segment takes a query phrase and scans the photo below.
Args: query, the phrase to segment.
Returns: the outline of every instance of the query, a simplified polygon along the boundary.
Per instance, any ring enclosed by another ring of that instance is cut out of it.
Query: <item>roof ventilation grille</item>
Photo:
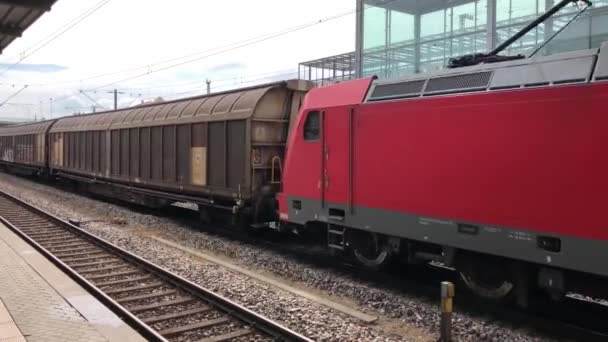
[[[486,89],[489,85],[492,74],[492,70],[487,72],[483,72],[468,74],[463,74],[452,76],[439,77],[430,79],[425,90],[425,95],[443,93],[453,93],[471,91]]]
[[[426,79],[411,81],[398,83],[386,84],[377,85],[374,89],[368,101],[382,100],[394,98],[403,98],[419,96],[421,93],[425,83]]]

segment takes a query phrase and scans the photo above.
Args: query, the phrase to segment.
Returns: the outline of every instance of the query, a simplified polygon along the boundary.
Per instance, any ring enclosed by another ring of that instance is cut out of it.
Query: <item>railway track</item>
[[[608,328],[605,323],[608,312],[608,306],[579,300],[567,297],[560,302],[556,302],[544,296],[532,297],[529,308],[522,308],[485,301],[464,290],[458,293],[458,307],[474,315],[504,322],[537,331],[545,336],[559,340],[593,342],[608,342]],[[232,229],[227,222],[226,225],[205,224],[204,228],[206,232],[237,240],[243,243],[254,244],[281,254],[297,257],[299,260],[321,268],[331,268],[338,272],[344,272],[355,278],[376,286],[394,291],[412,294],[431,301],[436,300],[438,284],[442,281],[459,282],[458,274],[454,271],[439,267],[420,265],[397,265],[386,270],[371,270],[355,264],[352,260],[343,259],[317,249],[310,251],[311,246],[279,239],[275,241],[276,234],[253,236],[245,234],[238,229]],[[198,213],[188,208],[176,206],[160,210],[162,216],[170,217],[195,227],[200,226]],[[131,209],[153,215],[159,215],[159,210],[153,211],[133,205],[116,202]]]
[[[0,218],[3,223],[33,246],[105,304],[149,340],[157,341],[311,341],[305,337],[235,303],[136,256],[42,210],[0,191]]]
[[[502,321],[512,325],[536,331],[546,337],[559,340],[582,341],[608,341],[608,329],[605,325],[605,317],[608,317],[608,307],[576,300],[567,300],[561,303],[542,300],[534,302],[530,310],[526,310],[498,305],[481,301],[461,290],[458,294],[457,307],[478,317],[485,317],[491,321]],[[371,272],[348,262],[337,260],[316,250],[311,253],[308,245],[297,243],[293,244],[273,234],[266,236],[248,236],[239,230],[217,225],[205,225],[205,231],[245,243],[259,245],[281,254],[293,256],[304,262],[324,268],[328,267],[379,287],[416,295],[431,301],[437,298],[437,285],[440,281],[447,280],[457,281],[456,274],[450,271],[432,268],[438,272],[429,272],[428,267],[410,265],[407,271],[391,269],[387,272]],[[164,217],[168,217],[193,227],[199,227],[198,214],[190,209],[179,207],[171,207],[154,211],[135,205],[113,200],[95,198],[125,207],[140,213]],[[50,185],[62,191],[74,192],[66,188]]]

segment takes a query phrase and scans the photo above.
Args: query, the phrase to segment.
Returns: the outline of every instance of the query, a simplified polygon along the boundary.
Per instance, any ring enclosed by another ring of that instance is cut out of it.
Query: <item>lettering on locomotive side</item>
[[[508,233],[508,238],[517,240],[526,241],[531,241],[533,240],[533,236],[531,234],[523,232],[512,231]]]
[[[428,225],[433,223],[445,225],[454,225],[454,223],[450,221],[446,221],[437,219],[428,218],[424,217],[420,217],[419,219],[419,223],[422,225]]]
[[[487,227],[483,227],[483,229],[485,232],[492,233],[498,233],[502,232],[502,229],[494,227],[489,227],[485,226]]]

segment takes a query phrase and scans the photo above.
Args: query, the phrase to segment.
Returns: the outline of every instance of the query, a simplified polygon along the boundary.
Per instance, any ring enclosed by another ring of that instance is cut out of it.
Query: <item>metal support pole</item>
[[[211,93],[211,80],[208,79],[206,80],[207,94],[209,94]]]
[[[496,20],[497,16],[496,5],[496,0],[488,0],[487,5],[487,51],[493,50],[496,46],[497,33]]]
[[[450,282],[441,282],[441,331],[440,342],[452,342],[452,321],[453,303],[453,299],[455,295],[455,291],[454,284]]]
[[[118,90],[116,89],[114,89],[114,110],[117,110],[118,108]]]
[[[421,63],[421,15],[417,13],[414,17],[414,69],[414,73],[419,73],[421,68],[420,69]]]
[[[547,19],[544,24],[544,33],[543,42],[550,40],[554,33],[554,20],[552,17]],[[553,0],[545,0],[545,10],[547,10],[553,6]],[[551,49],[550,45],[549,45],[545,48],[546,54],[551,54],[550,48]]]
[[[356,43],[355,60],[355,67],[354,74],[355,78],[359,78],[362,77],[363,61],[363,53],[364,43],[363,39],[364,33],[364,16],[365,6],[362,0],[357,0],[356,5],[356,38],[355,45]]]

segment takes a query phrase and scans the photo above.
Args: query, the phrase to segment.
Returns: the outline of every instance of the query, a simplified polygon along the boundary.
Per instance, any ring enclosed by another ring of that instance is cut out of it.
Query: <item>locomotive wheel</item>
[[[516,282],[508,267],[502,262],[489,256],[478,256],[476,257],[467,258],[467,262],[459,268],[461,278],[469,290],[478,296],[489,300],[507,302],[511,300],[515,294]]]
[[[364,266],[373,269],[379,269],[388,265],[392,258],[392,254],[388,248],[382,242],[378,235],[374,233],[356,232],[353,241],[353,253],[357,261]]]

